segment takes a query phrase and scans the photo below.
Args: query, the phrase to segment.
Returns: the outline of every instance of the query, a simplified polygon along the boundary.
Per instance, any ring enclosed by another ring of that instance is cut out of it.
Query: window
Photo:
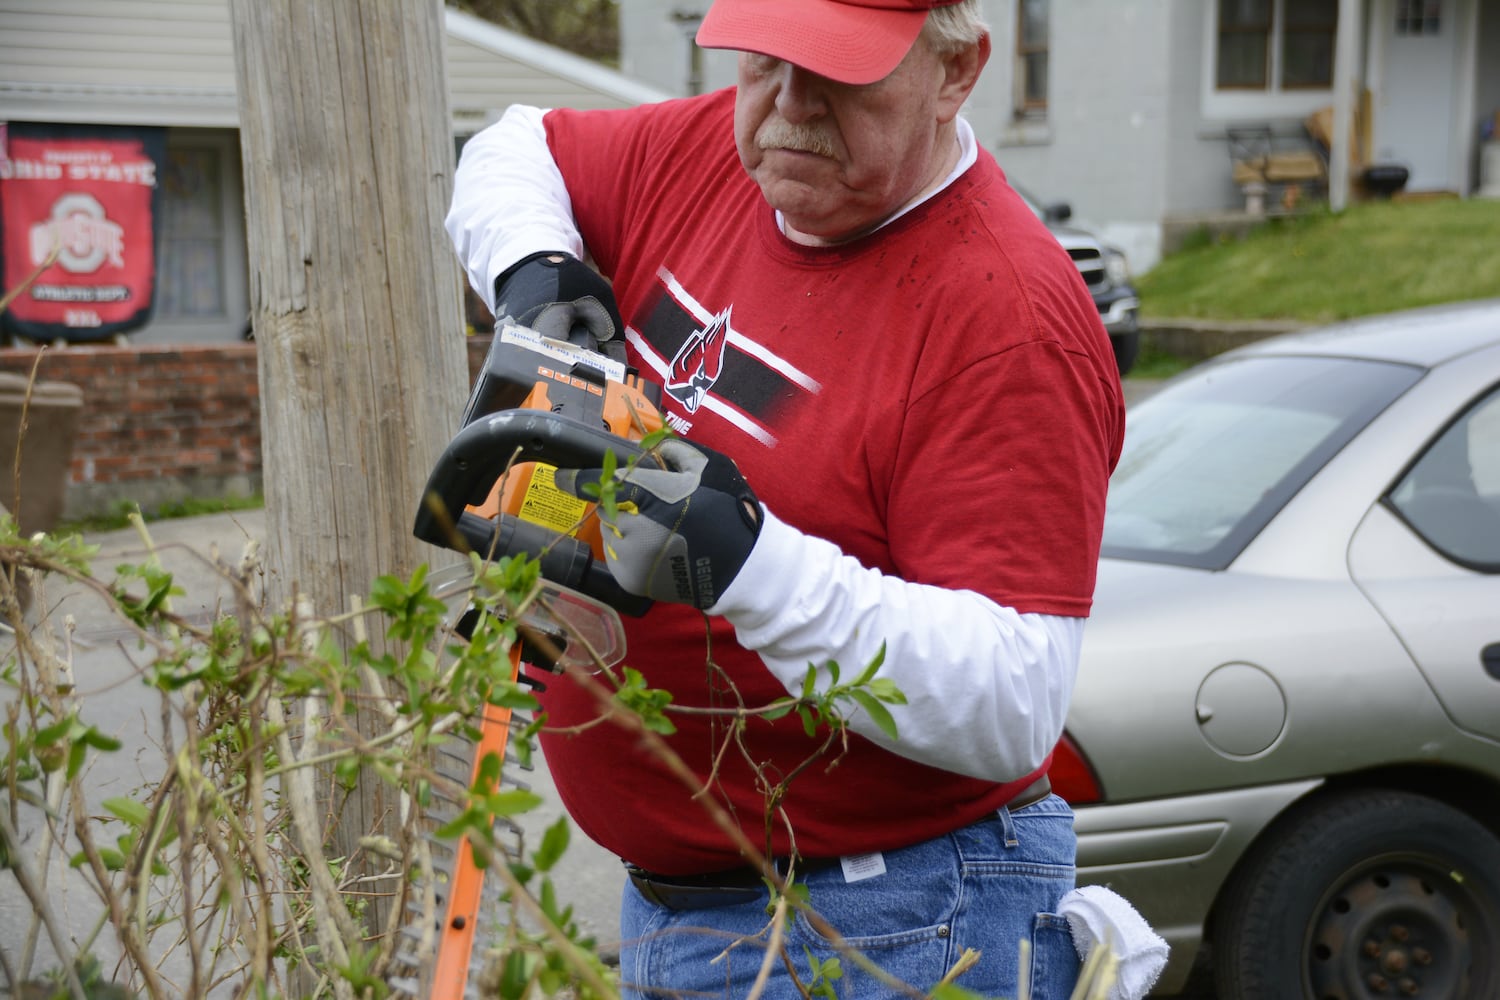
[[[1219,88],[1249,88],[1264,89],[1267,81],[1272,2],[1268,0],[1221,0],[1219,7],[1218,84]]]
[[[1017,5],[1018,17],[1017,34],[1017,100],[1016,113],[1018,118],[1045,118],[1047,109],[1048,49],[1049,12],[1047,0],[1019,0]]]
[[[1330,458],[1421,376],[1421,369],[1395,364],[1318,357],[1253,357],[1210,362],[1127,411],[1125,444],[1109,486],[1103,535],[1103,554],[1117,558],[1211,569],[1226,568]]]
[[[225,292],[225,226],[222,189],[223,168],[221,151],[213,148],[179,146],[168,150],[168,161],[163,177],[161,212],[162,246],[159,260],[158,311],[162,318],[195,319],[223,317],[226,313]]]
[[[1495,390],[1479,401],[1434,442],[1391,493],[1387,501],[1428,544],[1448,558],[1472,568],[1493,571],[1500,567],[1500,390]]]
[[[1397,0],[1396,33],[1400,35],[1438,35],[1441,30],[1441,0]]]
[[[1218,22],[1216,84],[1219,89],[1273,91],[1307,89],[1327,89],[1332,86],[1338,0],[1218,0]]]

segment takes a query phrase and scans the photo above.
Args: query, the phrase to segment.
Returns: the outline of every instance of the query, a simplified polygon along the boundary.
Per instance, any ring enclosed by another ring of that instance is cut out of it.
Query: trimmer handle
[[[482,504],[509,467],[518,462],[542,462],[560,468],[601,468],[606,454],[613,452],[620,468],[645,454],[637,445],[605,430],[547,410],[508,409],[480,417],[463,428],[450,442],[431,473],[413,526],[416,538],[447,548],[460,548],[452,534],[455,529],[471,550],[487,555],[523,554],[540,558],[544,578],[597,599],[626,614],[642,615],[652,602],[623,590],[583,542],[505,513],[495,521],[464,511],[468,506]]]

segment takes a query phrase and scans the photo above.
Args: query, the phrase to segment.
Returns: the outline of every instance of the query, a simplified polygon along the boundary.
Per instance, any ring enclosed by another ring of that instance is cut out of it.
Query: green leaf
[[[550,871],[565,852],[570,842],[570,826],[566,817],[561,817],[544,832],[541,844],[532,856],[535,866],[542,871]]]
[[[503,768],[503,759],[501,755],[492,751],[485,754],[481,759],[470,791],[478,795],[488,795],[499,785]]]
[[[68,754],[66,775],[70,781],[78,776],[86,759],[87,747],[84,742],[74,742],[69,749]]]
[[[503,1000],[522,1000],[525,996],[539,960],[537,954],[519,949],[514,949],[506,955],[499,984],[499,992]]]
[[[640,448],[644,451],[650,451],[656,448],[664,441],[676,435],[670,427],[664,426],[647,434],[638,442]]]
[[[665,690],[648,688],[643,675],[633,668],[625,667],[622,685],[614,696],[617,701],[638,715],[646,728],[661,735],[670,735],[676,732],[675,725],[665,716],[665,709],[672,699],[671,693]]]
[[[111,753],[121,747],[120,741],[112,736],[106,736],[93,726],[89,726],[76,736],[88,747],[92,747],[96,750],[103,750]]]
[[[536,710],[539,706],[537,699],[522,684],[506,681],[492,687],[487,696],[488,703],[495,706],[515,710]]]
[[[119,819],[136,828],[144,828],[149,821],[149,811],[144,805],[127,798],[118,797],[106,799],[101,803],[104,808]]]
[[[772,703],[761,710],[760,714],[762,718],[768,721],[776,721],[790,714],[797,707],[797,702],[787,697]]]
[[[850,690],[849,694],[871,718],[874,723],[892,740],[897,739],[897,728],[893,718],[888,710],[874,697],[867,692],[858,688]]]
[[[884,662],[886,654],[886,645],[883,641],[880,648],[859,678],[853,682],[855,686],[863,686],[870,682]]]
[[[442,840],[453,839],[468,832],[472,829],[481,831],[485,829],[486,816],[481,809],[471,807],[437,829],[434,834],[437,838]]]
[[[535,809],[545,801],[542,797],[532,792],[518,789],[507,790],[486,797],[485,806],[493,816],[514,816]]]
[[[903,691],[890,678],[876,678],[864,686],[865,690],[881,701],[890,704],[907,704],[907,699]]]
[[[816,720],[813,711],[804,705],[799,705],[797,711],[802,720],[805,733],[810,739],[816,735]]]
[[[335,966],[336,970],[352,988],[355,995],[367,1000],[381,1000],[388,995],[389,989],[383,978],[375,973],[379,956],[379,949],[374,947],[368,949],[355,945],[349,949],[349,963],[344,966]]]
[[[343,788],[351,791],[357,787],[361,768],[361,761],[355,756],[344,756],[334,762],[334,773],[338,781]]]
[[[68,733],[74,720],[69,717],[36,731],[33,740],[34,745],[38,747],[50,746],[56,743]]]
[[[544,877],[541,882],[537,896],[537,903],[542,911],[554,924],[559,923],[557,912],[558,903],[555,886],[551,879]]]

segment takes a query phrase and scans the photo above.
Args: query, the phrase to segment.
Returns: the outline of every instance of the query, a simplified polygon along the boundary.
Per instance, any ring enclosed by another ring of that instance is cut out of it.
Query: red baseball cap
[[[697,43],[703,47],[734,49],[773,56],[827,78],[850,84],[869,84],[888,76],[912,47],[931,8],[953,5],[961,0],[714,0],[697,31]]]

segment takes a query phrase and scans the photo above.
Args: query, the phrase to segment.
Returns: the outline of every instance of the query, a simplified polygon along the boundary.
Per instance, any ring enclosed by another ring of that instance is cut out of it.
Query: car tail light
[[[1094,803],[1103,800],[1103,793],[1095,774],[1081,751],[1068,734],[1064,733],[1055,749],[1051,766],[1048,773],[1054,792],[1072,805]]]

